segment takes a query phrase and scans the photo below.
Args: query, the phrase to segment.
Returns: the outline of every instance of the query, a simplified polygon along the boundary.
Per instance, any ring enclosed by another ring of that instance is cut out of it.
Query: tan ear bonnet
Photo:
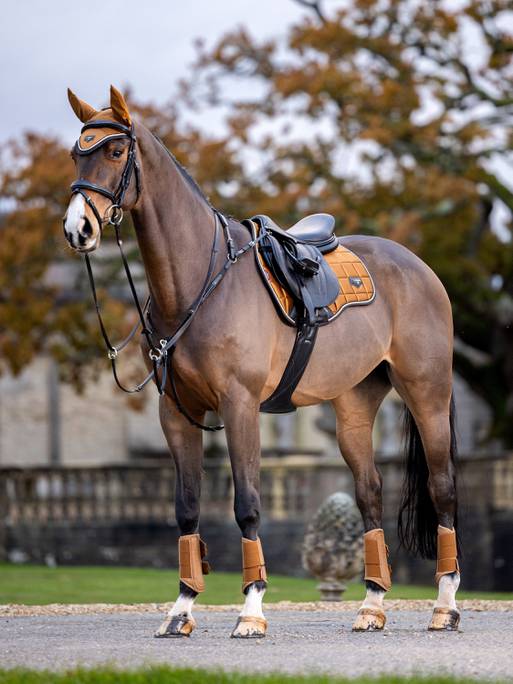
[[[111,107],[98,111],[84,101],[80,99],[68,88],[68,99],[75,114],[85,125],[82,129],[80,137],[75,146],[76,152],[80,154],[89,154],[109,140],[117,139],[131,134],[132,126],[132,119],[126,102],[121,92],[112,85],[110,91]]]
[[[131,116],[126,102],[121,92],[111,85],[110,92],[110,99],[112,112],[118,121],[128,126],[132,124]]]
[[[68,99],[73,110],[75,114],[81,121],[85,123],[98,113],[96,109],[84,101],[79,98],[68,88],[67,92],[68,94]]]
[[[118,122],[114,117],[111,109],[106,109],[99,112],[89,121],[87,121],[81,130],[80,138],[77,140],[75,149],[77,153],[83,155],[91,153],[109,141],[123,138],[130,136],[131,128]]]

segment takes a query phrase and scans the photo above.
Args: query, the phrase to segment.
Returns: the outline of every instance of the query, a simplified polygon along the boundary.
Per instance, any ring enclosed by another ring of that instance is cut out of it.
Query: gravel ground
[[[330,610],[323,604],[303,604],[299,610],[295,607],[268,606],[266,610],[270,625],[266,639],[248,641],[230,640],[228,636],[235,622],[236,611],[220,607],[195,610],[198,628],[189,639],[154,639],[152,635],[163,615],[157,611],[116,612],[89,614],[46,614],[3,617],[0,621],[0,666],[5,667],[22,666],[55,670],[102,664],[135,667],[152,663],[242,671],[268,671],[329,673],[350,676],[391,673],[440,673],[511,681],[513,677],[513,641],[510,611],[491,608],[476,610],[466,609],[463,614],[461,631],[457,633],[431,633],[426,630],[431,612],[412,609],[389,610],[387,628],[383,633],[354,634],[350,631],[354,612],[338,607]]]
[[[102,613],[126,613],[167,612],[174,603],[119,604],[96,603],[90,604],[54,604],[38,605],[0,604],[0,617],[95,614]],[[265,604],[266,612],[278,610],[315,611],[343,612],[347,611],[356,612],[361,605],[361,601],[321,602],[305,602],[301,603],[285,601],[275,603]],[[513,612],[513,600],[462,600],[458,602],[461,611],[474,611]],[[385,610],[431,611],[435,602],[431,600],[400,600],[385,600]],[[239,612],[242,605],[198,605],[198,610],[213,612]]]

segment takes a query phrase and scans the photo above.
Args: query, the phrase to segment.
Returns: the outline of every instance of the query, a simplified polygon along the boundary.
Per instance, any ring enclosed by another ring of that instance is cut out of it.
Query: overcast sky
[[[12,0],[2,4],[2,17],[0,25],[0,142],[27,129],[59,134],[72,140],[77,134],[77,122],[67,102],[66,89],[69,85],[81,98],[98,107],[106,102],[110,82],[120,87],[131,85],[137,98],[161,103],[168,100],[178,79],[187,74],[187,66],[194,58],[193,40],[199,36],[211,44],[227,30],[243,23],[257,36],[283,35],[288,25],[304,12],[293,0],[91,0],[79,3],[73,0]]]

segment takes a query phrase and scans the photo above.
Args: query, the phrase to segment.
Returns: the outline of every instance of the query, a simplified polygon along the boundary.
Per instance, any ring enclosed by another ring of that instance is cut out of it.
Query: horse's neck
[[[155,324],[159,333],[168,334],[170,329],[185,312],[195,298],[207,271],[214,234],[214,214],[208,203],[184,176],[166,150],[147,130],[138,135],[142,173],[142,193],[137,207],[132,213],[138,241],[145,269],[151,297],[152,320]]]

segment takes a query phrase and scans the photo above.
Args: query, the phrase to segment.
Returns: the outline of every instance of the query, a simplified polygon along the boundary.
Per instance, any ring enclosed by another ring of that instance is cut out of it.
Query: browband
[[[110,128],[121,131],[126,135],[131,136],[131,128],[127,126],[117,122],[110,120],[93,120],[85,123],[81,130],[81,134],[86,130],[90,128]]]

